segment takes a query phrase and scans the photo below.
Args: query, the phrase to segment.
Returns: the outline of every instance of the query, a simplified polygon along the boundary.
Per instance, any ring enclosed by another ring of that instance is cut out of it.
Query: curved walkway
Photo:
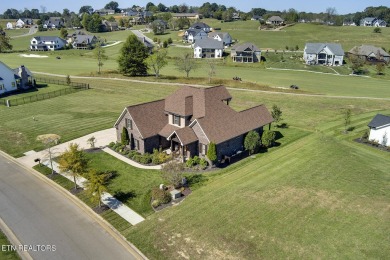
[[[161,165],[151,166],[143,165],[136,162],[124,156],[117,153],[111,149],[106,147],[107,148],[101,149],[105,152],[126,163],[133,166],[137,168],[144,169],[155,170],[159,170],[162,168]]]

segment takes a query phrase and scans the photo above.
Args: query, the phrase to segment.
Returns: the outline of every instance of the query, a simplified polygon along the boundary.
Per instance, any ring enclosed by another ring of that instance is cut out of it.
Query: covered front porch
[[[173,157],[178,159],[182,162],[184,162],[190,158],[195,156],[198,155],[198,141],[195,134],[193,133],[192,129],[184,128],[174,131],[167,139],[170,143],[170,150],[173,156]],[[188,132],[191,131],[192,133]]]

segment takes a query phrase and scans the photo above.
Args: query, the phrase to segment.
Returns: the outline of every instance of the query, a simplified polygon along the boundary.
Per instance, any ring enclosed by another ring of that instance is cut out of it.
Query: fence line
[[[56,97],[73,93],[80,91],[89,89],[89,84],[84,83],[70,82],[69,84],[65,81],[43,78],[35,78],[35,80],[41,83],[50,83],[60,85],[67,85],[70,87],[62,89],[44,93],[39,93],[34,95],[23,97],[11,99],[6,99],[2,100],[0,104],[4,105],[8,107],[21,105],[25,104],[39,101],[49,99]]]

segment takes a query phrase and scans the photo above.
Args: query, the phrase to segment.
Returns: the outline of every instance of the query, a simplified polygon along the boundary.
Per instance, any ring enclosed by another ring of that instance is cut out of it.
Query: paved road
[[[72,202],[63,194],[40,179],[34,176],[25,169],[5,157],[0,152],[0,217],[11,230],[23,245],[32,245],[36,247],[40,245],[55,245],[56,252],[29,252],[33,259],[139,259],[136,253],[130,253],[129,246],[125,246],[115,239],[110,230],[104,228],[96,221],[91,218],[88,213]]]
[[[17,38],[31,35],[36,34],[34,33],[38,32],[38,28],[35,27],[35,26],[31,26],[33,27],[30,27],[29,32],[25,34],[21,35],[19,35],[11,37],[12,38]]]
[[[150,38],[146,36],[141,32],[138,30],[131,30],[136,36],[141,38],[143,37],[152,44],[154,44],[153,40]]]

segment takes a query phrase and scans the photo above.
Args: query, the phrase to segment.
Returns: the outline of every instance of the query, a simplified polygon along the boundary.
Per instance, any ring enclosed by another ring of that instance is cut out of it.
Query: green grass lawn
[[[35,96],[39,94],[42,94],[51,92],[64,89],[67,88],[69,88],[69,86],[60,85],[52,84],[40,84],[38,81],[38,85],[37,88],[24,92],[17,92],[8,96],[4,97],[0,97],[0,102],[1,104],[2,100],[10,100],[22,98],[27,98],[31,96]]]
[[[10,251],[0,250],[0,259],[5,260],[15,260],[20,259],[20,258],[15,251]],[[0,229],[0,249],[2,246],[11,245],[7,238]]]
[[[90,161],[90,167],[98,170],[99,171],[116,171],[115,177],[110,180],[108,186],[108,191],[113,195],[138,213],[146,217],[154,212],[150,205],[151,195],[151,188],[156,187],[163,182],[160,171],[139,169],[129,165],[104,152],[97,153],[88,153],[87,157]]]

